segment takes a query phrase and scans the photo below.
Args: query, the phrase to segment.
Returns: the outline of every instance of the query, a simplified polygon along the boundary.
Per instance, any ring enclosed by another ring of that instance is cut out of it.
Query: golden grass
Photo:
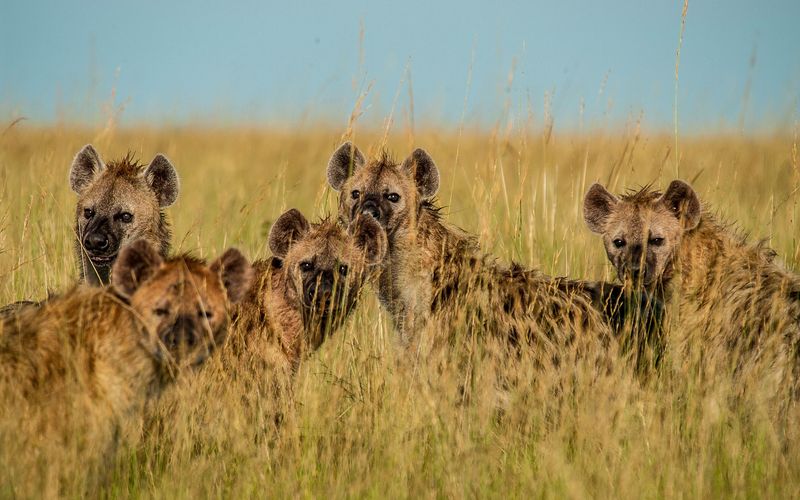
[[[150,410],[141,437],[125,444],[104,486],[106,495],[127,497],[264,496],[363,496],[720,497],[797,497],[800,493],[800,438],[795,411],[785,424],[773,420],[754,386],[741,400],[723,379],[710,383],[667,359],[659,377],[644,385],[626,375],[587,383],[580,366],[549,376],[554,383],[528,383],[536,378],[525,365],[504,366],[479,358],[456,362],[445,359],[422,366],[412,365],[396,348],[391,324],[368,292],[353,320],[302,366],[291,401],[271,393],[269,374],[226,366],[214,358],[197,377],[186,377]],[[580,135],[494,131],[419,130],[389,135],[388,146],[399,159],[416,147],[427,148],[442,170],[441,202],[450,221],[479,236],[484,250],[555,275],[614,280],[600,242],[582,225],[581,200],[587,187],[598,179],[617,192],[651,182],[663,187],[676,176],[692,183],[702,199],[755,238],[765,238],[792,270],[800,265],[800,244],[796,234],[800,177],[795,141],[790,137],[683,137],[678,159],[670,136],[643,136],[637,131]],[[183,184],[180,198],[168,212],[174,224],[173,249],[213,257],[232,244],[254,259],[267,256],[266,235],[272,220],[293,206],[313,217],[335,212],[336,196],[325,184],[325,166],[332,151],[344,138],[341,131],[322,129],[177,129],[85,130],[70,127],[32,128],[19,125],[0,135],[0,303],[46,296],[48,290],[64,290],[77,276],[72,233],[75,197],[68,188],[67,173],[73,155],[89,141],[108,159],[133,151],[145,162],[161,151],[177,166]],[[20,441],[17,430],[26,415],[4,404],[0,423],[0,497],[82,494],[87,473],[78,455],[52,452],[56,447]],[[501,411],[496,406],[496,371],[501,370],[523,381],[512,388]],[[356,128],[350,138],[365,151],[377,152],[383,133]],[[471,389],[467,401],[458,396],[467,378]]]

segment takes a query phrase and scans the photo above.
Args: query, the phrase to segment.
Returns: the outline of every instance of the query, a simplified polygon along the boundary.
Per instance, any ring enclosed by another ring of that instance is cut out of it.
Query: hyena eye
[[[339,265],[338,271],[341,276],[346,276],[348,271],[348,266],[347,266],[343,264],[341,265]]]
[[[124,223],[128,223],[132,222],[133,218],[132,214],[128,212],[122,212],[117,215],[118,220],[119,220]]]
[[[360,191],[358,190],[353,190],[351,193],[351,197],[354,199],[358,199],[360,196]]]
[[[622,238],[618,238],[612,241],[613,245],[617,248],[622,248],[624,245],[625,247],[625,240],[621,239]]]
[[[155,315],[163,317],[163,316],[167,316],[169,313],[168,309],[164,308],[157,308],[153,311]]]
[[[313,269],[313,265],[311,262],[306,261],[302,262],[301,262],[299,266],[301,271],[305,272],[309,272]]]
[[[394,203],[398,202],[400,199],[400,195],[397,193],[390,193],[386,195],[386,199],[391,202]]]
[[[660,246],[664,243],[664,239],[660,237],[654,237],[656,238],[651,238],[648,243],[653,246]]]
[[[91,219],[95,214],[95,213],[94,209],[90,208],[85,208],[84,211],[84,217],[87,219]]]
[[[211,311],[205,310],[202,310],[198,311],[198,317],[208,319],[206,320],[211,320],[213,316],[213,312]]]

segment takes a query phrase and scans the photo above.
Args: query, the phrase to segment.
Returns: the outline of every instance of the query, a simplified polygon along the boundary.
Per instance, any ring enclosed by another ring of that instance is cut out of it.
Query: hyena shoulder
[[[226,349],[225,356],[234,360],[230,363],[239,367],[245,366],[254,369],[260,366],[260,371],[267,369],[275,369],[286,374],[291,371],[291,362],[284,348],[284,337],[287,333],[302,330],[302,317],[281,301],[276,299],[276,293],[279,293],[279,286],[282,263],[280,259],[274,257],[262,260],[258,260],[253,263],[254,275],[253,286],[239,305],[233,311],[231,331]]]

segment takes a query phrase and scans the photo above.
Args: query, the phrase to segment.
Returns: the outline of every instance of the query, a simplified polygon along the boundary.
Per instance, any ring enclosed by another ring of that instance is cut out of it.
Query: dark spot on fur
[[[515,349],[519,348],[520,342],[520,337],[517,328],[512,326],[508,334],[508,341],[511,348]]]
[[[503,309],[506,314],[510,314],[513,311],[514,307],[514,301],[513,297],[509,296],[507,296],[503,303]]]

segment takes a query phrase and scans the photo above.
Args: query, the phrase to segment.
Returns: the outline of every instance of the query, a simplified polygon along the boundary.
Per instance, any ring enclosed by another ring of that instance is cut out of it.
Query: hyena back
[[[170,228],[162,209],[173,204],[177,198],[179,190],[179,181],[175,169],[165,156],[158,154],[148,166],[140,165],[129,155],[118,161],[105,163],[91,145],[87,145],[76,155],[70,170],[70,186],[79,196],[76,208],[75,230],[76,234],[76,249],[80,268],[81,280],[93,285],[100,285],[109,283],[109,275],[119,250],[127,244],[138,239],[144,239],[156,248],[162,257],[166,257],[170,243]]]

